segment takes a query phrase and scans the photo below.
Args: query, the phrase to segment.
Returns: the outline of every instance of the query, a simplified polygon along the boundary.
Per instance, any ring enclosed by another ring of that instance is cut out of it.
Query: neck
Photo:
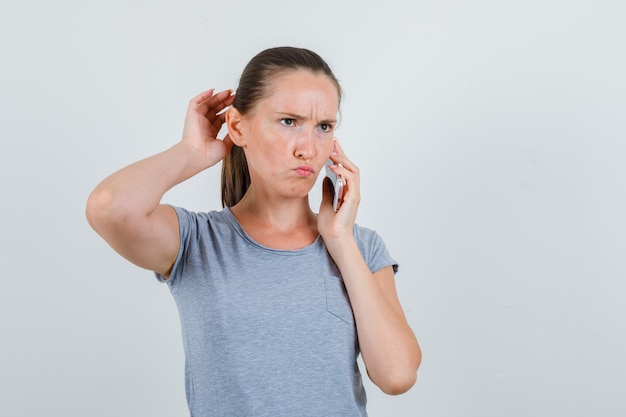
[[[294,198],[277,197],[269,198],[264,194],[260,195],[251,187],[239,203],[230,209],[240,225],[251,238],[264,246],[276,249],[286,249],[290,250],[299,249],[309,245],[317,239],[318,235],[316,215],[310,209],[308,197]]]
[[[240,222],[248,224],[252,222],[258,226],[269,227],[279,230],[286,230],[303,227],[310,227],[316,224],[316,216],[312,211],[309,204],[308,195],[300,198],[288,198],[284,197],[270,196],[264,193],[260,193],[251,186],[246,193],[240,202],[231,208],[231,211]]]

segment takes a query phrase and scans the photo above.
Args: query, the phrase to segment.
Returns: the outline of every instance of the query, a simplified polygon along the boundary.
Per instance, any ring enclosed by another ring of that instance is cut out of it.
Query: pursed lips
[[[302,165],[304,166],[298,166],[295,170],[298,175],[298,176],[305,177],[311,176],[314,172],[314,171],[311,166],[306,165]]]

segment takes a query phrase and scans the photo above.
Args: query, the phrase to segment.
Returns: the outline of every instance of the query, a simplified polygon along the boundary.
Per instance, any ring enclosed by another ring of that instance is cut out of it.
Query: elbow
[[[401,374],[391,375],[387,378],[385,382],[378,385],[383,392],[388,395],[400,395],[405,393],[411,389],[414,385],[416,381],[417,377],[417,371],[410,371],[408,372],[404,372]]]
[[[95,230],[98,230],[96,229],[98,222],[98,217],[101,212],[103,203],[102,193],[99,193],[97,190],[93,190],[87,199],[85,211],[85,215],[88,222],[91,227]]]
[[[88,197],[86,205],[85,214],[88,222],[93,229],[101,235],[104,230],[109,228],[124,218],[123,209],[119,204],[117,204],[113,194],[109,191],[105,189],[96,189]]]
[[[422,358],[421,350],[418,344],[417,348],[411,356],[404,361],[399,362],[389,368],[373,382],[386,394],[391,395],[398,395],[403,394],[410,390],[415,385],[417,378],[417,374]]]

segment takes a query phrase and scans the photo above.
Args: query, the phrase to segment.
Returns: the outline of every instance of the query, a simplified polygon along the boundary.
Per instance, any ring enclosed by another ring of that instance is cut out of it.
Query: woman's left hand
[[[335,142],[335,152],[330,156],[335,165],[330,169],[347,180],[343,202],[337,213],[333,211],[330,181],[325,179],[322,200],[318,217],[318,231],[324,240],[325,246],[337,267],[346,289],[354,315],[362,358],[370,378],[384,393],[396,395],[406,391],[414,385],[421,360],[421,351],[414,334],[407,321],[397,295],[394,272],[391,265],[372,273],[362,254],[354,237],[354,224],[360,199],[360,177],[359,170],[346,156],[338,142]]]
[[[323,191],[323,198],[320,207],[318,218],[318,231],[328,247],[333,240],[347,238],[353,238],[353,229],[361,197],[360,194],[360,177],[359,168],[347,158],[338,140],[335,139],[333,154],[329,157],[334,163],[330,169],[337,175],[342,177],[345,182],[342,202],[336,213],[333,210],[333,194],[331,182],[328,178],[324,178]]]

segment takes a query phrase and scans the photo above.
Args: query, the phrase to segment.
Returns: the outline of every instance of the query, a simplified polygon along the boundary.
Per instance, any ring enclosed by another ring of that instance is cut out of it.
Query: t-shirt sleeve
[[[360,250],[371,272],[375,272],[391,265],[395,274],[398,270],[398,263],[391,256],[381,236],[374,230],[355,225],[354,233]]]
[[[179,226],[180,238],[180,248],[168,279],[166,279],[162,274],[154,272],[156,277],[160,282],[166,282],[173,290],[184,270],[184,257],[193,241],[191,237],[197,234],[198,230],[198,223],[197,214],[180,207],[172,206],[177,214]]]

